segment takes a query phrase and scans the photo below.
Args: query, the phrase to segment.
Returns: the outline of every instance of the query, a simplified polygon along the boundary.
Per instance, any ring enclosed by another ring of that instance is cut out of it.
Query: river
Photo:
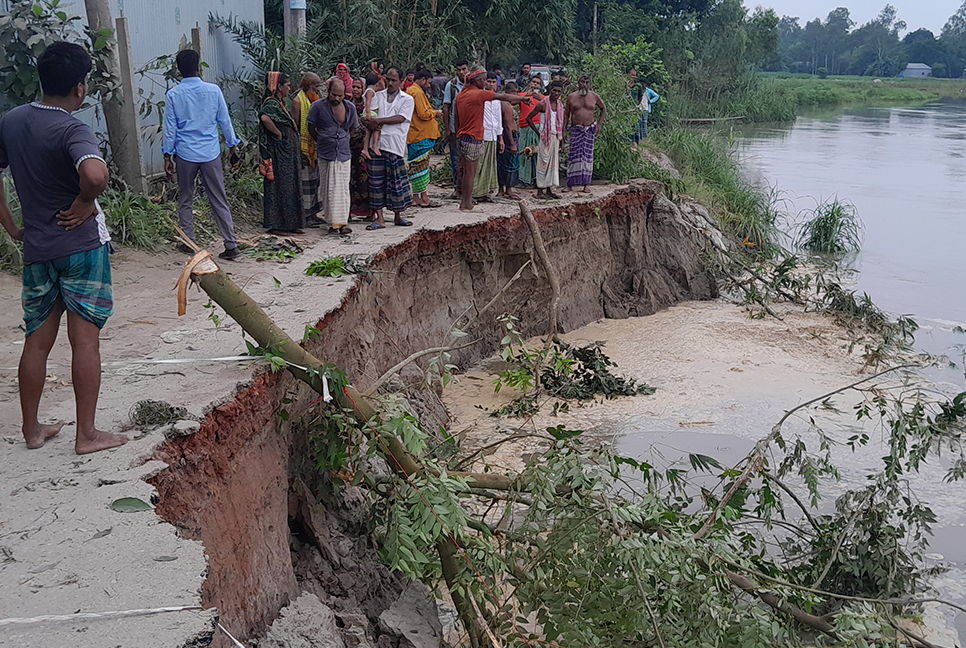
[[[947,101],[917,107],[857,108],[824,115],[799,117],[794,123],[746,126],[734,131],[742,167],[753,179],[777,188],[785,204],[779,205],[794,219],[801,211],[814,208],[818,202],[835,196],[854,204],[864,225],[864,242],[855,263],[859,290],[867,292],[880,307],[892,313],[911,315],[921,327],[916,339],[917,350],[950,357],[959,367],[942,372],[942,379],[964,389],[962,345],[966,344],[966,335],[954,331],[957,327],[966,328],[966,300],[963,296],[966,272],[962,259],[966,242],[966,103]]]

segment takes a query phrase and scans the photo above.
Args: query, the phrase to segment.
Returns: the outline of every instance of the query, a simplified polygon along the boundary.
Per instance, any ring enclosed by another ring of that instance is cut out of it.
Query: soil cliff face
[[[289,524],[305,501],[298,488],[290,490],[290,465],[302,464],[303,439],[293,439],[290,426],[281,422],[278,411],[284,398],[296,398],[284,406],[293,421],[307,413],[312,396],[288,374],[261,373],[226,402],[212,408],[197,434],[168,440],[156,455],[170,466],[151,480],[161,496],[156,511],[190,538],[203,540],[210,563],[202,603],[219,608],[222,623],[241,641],[261,634],[302,588],[293,568]],[[456,322],[477,343],[453,353],[457,364],[468,366],[495,351],[503,334],[496,317],[505,311],[516,315],[526,336],[547,332],[550,284],[535,259],[508,288],[507,283],[531,258],[533,240],[519,215],[440,231],[423,230],[374,257],[370,274],[358,277],[341,304],[320,320],[321,337],[310,342],[310,349],[319,359],[339,365],[356,385],[364,387],[409,353],[450,342],[449,333]],[[677,206],[663,195],[660,183],[643,182],[596,201],[535,211],[547,249],[562,285],[559,324],[567,332],[604,317],[617,318],[648,315],[680,301],[716,297],[716,283],[700,258],[708,238],[717,236],[701,209]],[[352,601],[372,622],[390,602]],[[338,595],[324,601],[339,610]],[[312,309],[312,295],[306,294],[304,309]],[[212,645],[228,645],[221,636]]]

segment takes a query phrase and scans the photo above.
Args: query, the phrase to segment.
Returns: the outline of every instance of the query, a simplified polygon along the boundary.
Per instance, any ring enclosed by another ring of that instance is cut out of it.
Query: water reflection
[[[966,342],[966,336],[952,332],[954,326],[966,323],[966,301],[962,297],[966,271],[960,261],[966,236],[966,182],[966,159],[961,141],[966,140],[966,103],[947,101],[916,108],[862,108],[800,117],[791,125],[744,126],[734,130],[743,166],[751,177],[781,190],[787,212],[794,215],[833,195],[854,203],[865,226],[864,244],[857,261],[859,290],[868,292],[881,307],[893,313],[910,314],[924,327],[916,342],[922,350],[940,355]],[[946,371],[943,378],[963,386],[961,371]]]

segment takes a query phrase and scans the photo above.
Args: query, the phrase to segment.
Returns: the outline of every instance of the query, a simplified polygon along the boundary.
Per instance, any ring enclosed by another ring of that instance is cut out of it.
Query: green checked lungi
[[[93,250],[74,254],[60,259],[26,265],[23,270],[22,302],[27,337],[34,332],[48,319],[59,298],[67,310],[75,312],[101,329],[113,312],[113,297],[109,257],[111,244],[107,243]]]

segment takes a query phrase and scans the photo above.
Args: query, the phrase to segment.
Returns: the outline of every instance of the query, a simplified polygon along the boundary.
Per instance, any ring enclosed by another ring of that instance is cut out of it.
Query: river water
[[[782,208],[795,220],[800,211],[814,208],[818,202],[837,196],[854,204],[864,225],[864,241],[856,262],[859,289],[868,293],[878,306],[892,313],[911,315],[921,327],[917,337],[917,350],[948,356],[961,366],[966,335],[954,332],[958,326],[966,329],[966,264],[962,263],[966,244],[966,103],[947,101],[917,107],[857,108],[824,115],[799,117],[794,123],[747,126],[734,131],[742,167],[751,178],[777,188]],[[965,389],[962,367],[943,372],[942,378]]]

